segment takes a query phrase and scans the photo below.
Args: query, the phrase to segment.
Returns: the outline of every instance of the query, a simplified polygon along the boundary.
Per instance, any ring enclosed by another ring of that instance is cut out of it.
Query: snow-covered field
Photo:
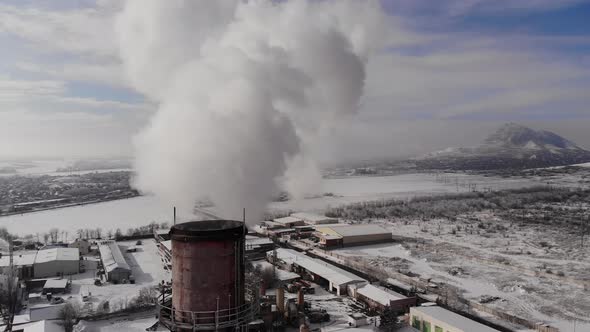
[[[419,239],[415,241],[404,241],[400,244],[387,244],[334,250],[340,255],[361,257],[372,266],[378,266],[384,269],[408,271],[459,288],[465,298],[477,300],[484,294],[501,298],[487,305],[530,319],[548,322],[563,332],[572,331],[575,324],[578,331],[590,331],[590,290],[582,284],[590,280],[590,248],[582,248],[567,235],[557,229],[550,229],[546,226],[530,227],[521,229],[509,227],[507,231],[495,233],[483,231],[471,234],[461,222],[450,224],[435,220],[430,221],[382,222],[383,226],[390,228],[394,234]],[[549,247],[540,246],[541,241],[548,241]],[[456,231],[456,225],[461,226],[462,231]]]
[[[507,179],[459,174],[442,175],[420,174],[407,174],[385,177],[360,177],[333,179],[323,179],[322,192],[334,194],[331,196],[324,196],[284,202],[274,202],[268,205],[271,210],[288,210],[321,211],[327,208],[355,202],[380,199],[398,198],[468,191],[468,184],[476,184],[478,188],[504,189],[525,187],[539,184],[535,181],[524,179]],[[143,196],[121,200],[73,207],[0,217],[0,227],[6,227],[9,232],[22,235],[48,232],[53,227],[69,231],[69,237],[73,237],[77,229],[90,228],[94,229],[99,227],[106,231],[120,228],[124,233],[128,228],[143,226],[155,221],[159,223],[172,221],[172,203],[165,202],[153,196]]]
[[[68,231],[68,237],[71,239],[76,236],[76,230],[85,228],[109,230],[115,230],[119,228],[125,233],[128,228],[147,225],[153,221],[160,222],[170,222],[172,218],[172,206],[165,203],[152,196],[139,197],[86,205],[49,210],[2,217],[0,219],[0,227],[6,227],[9,232],[22,235],[48,232],[52,228]]]
[[[5,169],[13,169],[17,171],[15,173],[7,172],[6,173],[0,172],[0,176],[24,175],[28,175],[32,176],[37,175],[63,175],[84,174],[98,172],[130,171],[128,168],[108,169],[86,170],[83,171],[57,172],[57,169],[64,168],[69,166],[76,161],[74,160],[35,160],[31,161],[20,162],[16,161],[0,161],[0,170]]]

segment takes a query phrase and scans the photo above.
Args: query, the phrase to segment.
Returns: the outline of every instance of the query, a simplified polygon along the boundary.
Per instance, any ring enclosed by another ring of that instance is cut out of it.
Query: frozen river
[[[331,179],[324,179],[322,185],[322,193],[332,193],[334,196],[321,196],[294,201],[270,203],[269,208],[273,210],[296,210],[321,211],[331,206],[336,206],[349,203],[376,199],[401,198],[468,190],[468,183],[477,184],[479,188],[488,187],[495,189],[515,188],[534,185],[533,181],[521,179],[505,179],[466,175],[448,175],[445,181],[428,174],[406,174],[386,177],[362,177]],[[120,229],[125,233],[128,228],[146,225],[154,221],[159,223],[172,221],[172,203],[161,201],[152,195],[127,199],[16,215],[0,217],[0,227],[6,227],[9,232],[17,234],[42,234],[55,227],[68,232],[70,238],[74,236],[78,228],[101,228],[106,231]]]

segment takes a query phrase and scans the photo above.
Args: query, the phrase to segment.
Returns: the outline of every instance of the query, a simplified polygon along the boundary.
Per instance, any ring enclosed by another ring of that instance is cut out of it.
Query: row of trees
[[[425,219],[440,218],[452,219],[461,214],[485,210],[497,210],[502,211],[526,208],[533,204],[566,203],[579,203],[590,204],[590,190],[572,190],[565,188],[543,187],[533,187],[521,189],[489,192],[477,192],[412,198],[408,200],[386,200],[357,203],[347,206],[334,208],[327,211],[326,216],[354,220],[405,218],[421,218]]]

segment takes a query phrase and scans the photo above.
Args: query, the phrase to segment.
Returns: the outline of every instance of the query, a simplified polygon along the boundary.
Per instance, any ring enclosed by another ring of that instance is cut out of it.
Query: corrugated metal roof
[[[36,256],[35,264],[43,263],[55,261],[65,261],[63,260],[72,261],[79,261],[80,256],[78,248],[53,248],[51,249],[39,250]]]
[[[106,272],[110,272],[118,268],[130,270],[130,268],[125,259],[118,245],[114,242],[110,241],[110,242],[101,243],[99,246],[100,255]]]
[[[295,264],[329,281],[336,285],[343,285],[356,282],[366,282],[366,280],[351,273],[332,265],[305,255],[290,249],[280,248],[276,250],[277,257],[289,264]]]
[[[292,223],[302,223],[303,221],[302,219],[294,217],[288,216],[287,217],[277,218],[273,220],[275,222],[284,225]]]
[[[369,284],[364,286],[357,289],[357,293],[358,293],[372,300],[385,306],[390,305],[390,301],[395,301],[403,299],[406,299],[406,297],[402,295],[379,287]]]
[[[426,307],[415,307],[411,308],[411,311],[417,311],[422,313],[428,316],[452,326],[463,331],[491,332],[500,332],[497,330],[462,316],[438,306],[428,306]]]
[[[34,263],[37,252],[13,252],[13,262],[14,266],[34,265]],[[8,267],[10,262],[8,254],[3,253],[2,257],[0,259],[0,267]]]
[[[51,279],[47,280],[45,284],[44,283],[44,288],[65,288],[67,287],[68,279]]]

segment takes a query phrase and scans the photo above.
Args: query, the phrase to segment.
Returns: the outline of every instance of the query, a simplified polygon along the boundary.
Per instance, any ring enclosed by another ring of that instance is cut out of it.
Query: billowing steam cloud
[[[148,127],[136,138],[136,186],[141,190],[154,193],[189,211],[198,199],[208,196],[225,218],[240,218],[243,206],[252,220],[260,216],[270,198],[277,193],[282,182],[294,194],[304,191],[305,184],[315,181],[299,181],[300,173],[316,169],[307,152],[316,137],[339,119],[355,113],[362,95],[365,76],[364,68],[381,19],[377,1],[340,0],[320,1],[166,0],[132,0],[127,2],[117,21],[121,57],[130,80],[135,88],[156,103],[159,108]]]

